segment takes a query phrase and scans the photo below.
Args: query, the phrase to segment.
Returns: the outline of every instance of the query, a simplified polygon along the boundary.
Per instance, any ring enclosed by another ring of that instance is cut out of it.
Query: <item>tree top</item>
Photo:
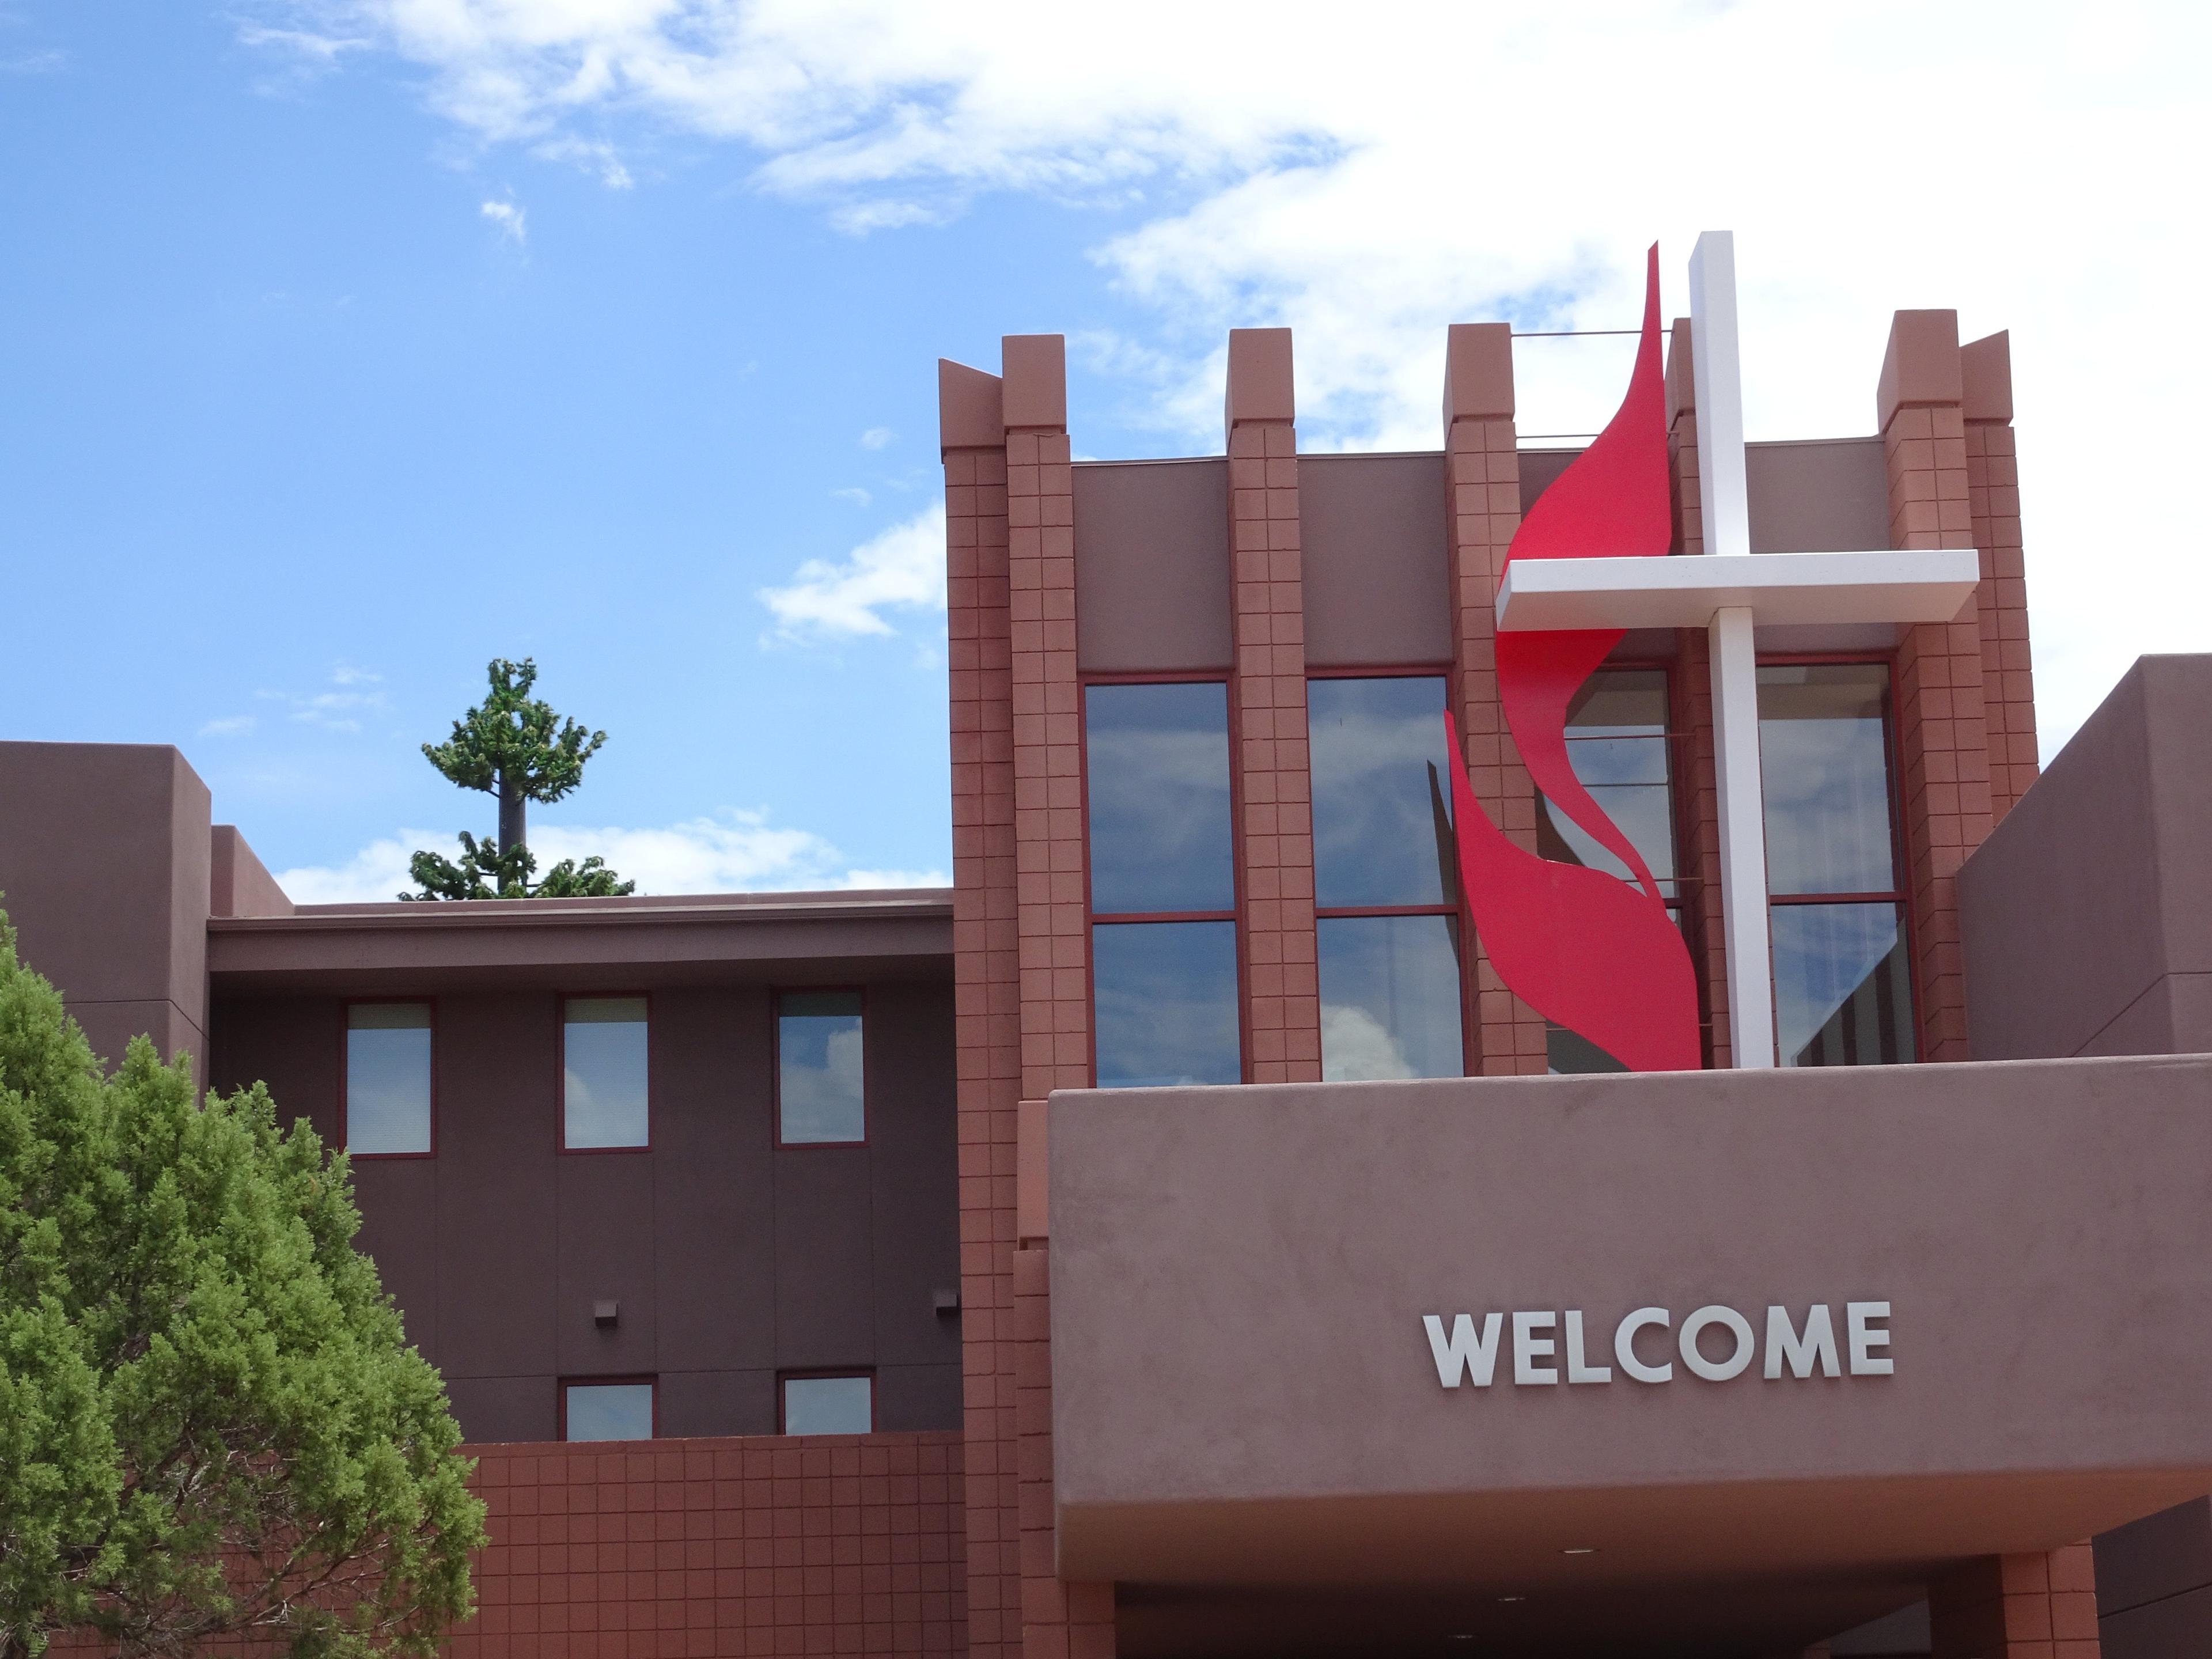
[[[483,702],[453,723],[453,737],[444,744],[422,744],[422,753],[442,775],[459,787],[498,795],[502,787],[525,799],[549,804],[558,800],[580,786],[585,763],[607,740],[604,731],[589,731],[529,695],[538,673],[532,658],[519,663],[496,658],[488,665],[489,692]]]

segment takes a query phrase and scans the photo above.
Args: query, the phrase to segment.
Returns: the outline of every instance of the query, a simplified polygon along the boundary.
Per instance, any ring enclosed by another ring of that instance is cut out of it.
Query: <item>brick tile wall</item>
[[[2100,1651],[2092,1546],[2081,1541],[2048,1553],[1982,1558],[1962,1565],[1930,1583],[1931,1659],[2098,1659]]]
[[[454,1659],[663,1659],[759,1654],[957,1654],[965,1650],[965,1543],[962,1507],[962,1436],[930,1433],[475,1446],[477,1492],[488,1503],[489,1543],[475,1563],[479,1613],[450,1641]]]
[[[1985,838],[1992,824],[1989,743],[1984,717],[1982,628],[1977,611],[1968,611],[1962,620],[1907,628],[1897,657],[1899,783],[1905,819],[1907,882],[1911,898],[1923,1060],[1968,1059],[1955,876],[1966,856]],[[1883,427],[1893,547],[1966,547],[1972,541],[1963,416],[1957,402],[1899,404]]]
[[[1251,1082],[1317,1081],[1322,1074],[1296,428],[1287,420],[1240,420],[1229,432],[1237,756],[1241,805],[1245,1016]]]
[[[1534,852],[1536,845],[1536,793],[1504,722],[1498,699],[1495,656],[1495,592],[1521,514],[1516,433],[1512,416],[1450,418],[1445,433],[1448,503],[1446,518],[1454,628],[1453,704],[1474,792],[1487,813],[1515,842]],[[1504,986],[1477,938],[1471,953],[1474,1051],[1468,1057],[1470,1075],[1540,1074],[1547,1069],[1547,1026],[1543,1018]]]
[[[1965,422],[1965,458],[1973,545],[1980,550],[1982,586],[1977,596],[1990,770],[1992,823],[1998,822],[2039,775],[2015,447],[2010,419],[1968,419]]]

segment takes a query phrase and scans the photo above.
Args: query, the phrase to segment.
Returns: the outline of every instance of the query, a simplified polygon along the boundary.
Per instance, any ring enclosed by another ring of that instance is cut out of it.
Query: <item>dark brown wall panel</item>
[[[211,1007],[209,1079],[212,1086],[225,1095],[259,1080],[268,1085],[282,1125],[306,1116],[327,1145],[338,1146],[344,1011],[338,998],[220,1000]]]
[[[1079,665],[1088,672],[1214,670],[1229,667],[1232,659],[1228,532],[1228,464],[1225,458],[1143,463],[1087,463],[1073,468]]]
[[[557,1031],[555,1000],[549,994],[447,996],[439,1000],[435,1071],[438,1091],[439,1241],[441,1267],[441,1363],[449,1377],[551,1376],[556,1373],[556,1121]],[[461,1425],[469,1437],[485,1437],[465,1418]]]
[[[653,1000],[655,1228],[659,1369],[663,1374],[771,1372],[775,1363],[770,994],[764,988],[748,988],[657,993]],[[773,1407],[764,1423],[713,1432],[774,1431]]]
[[[654,1154],[644,1152],[595,1152],[562,1155],[556,1164],[558,1253],[556,1297],[557,1364],[562,1375],[571,1377],[647,1374],[657,1370],[654,1195]],[[594,1303],[615,1301],[617,1322],[604,1328],[594,1322]]]
[[[660,1371],[657,1404],[659,1433],[663,1437],[732,1434],[776,1434],[779,1427],[775,1373],[771,1368],[744,1370]],[[957,1400],[951,1413],[939,1418],[938,1427],[958,1422]]]
[[[1425,453],[1301,456],[1297,473],[1308,666],[1441,664],[1451,657],[1443,456]]]
[[[364,1219],[356,1245],[374,1261],[383,1287],[401,1310],[407,1340],[435,1364],[441,1352],[437,1200],[438,1169],[434,1160],[424,1158],[373,1158],[354,1162],[352,1170],[356,1203]]]
[[[957,1236],[941,1224],[957,1209],[957,1154],[943,1080],[953,1073],[954,1021],[951,986],[884,987],[871,994],[868,1007],[869,1043],[878,1059],[871,1080],[871,1200],[876,1292],[874,1355],[879,1365],[961,1364],[959,1320],[935,1311],[934,1292],[959,1289]]]
[[[874,1361],[873,1261],[870,1152],[866,1147],[816,1146],[775,1152],[777,1361],[781,1369],[866,1367]]]
[[[1746,460],[1749,539],[1753,552],[1871,550],[1890,546],[1888,484],[1882,440],[1871,438],[1747,444]]]

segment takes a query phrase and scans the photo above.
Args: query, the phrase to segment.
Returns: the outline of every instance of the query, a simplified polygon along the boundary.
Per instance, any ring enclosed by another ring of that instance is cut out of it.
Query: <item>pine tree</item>
[[[462,900],[525,897],[595,897],[628,895],[635,890],[596,856],[560,861],[533,884],[537,861],[526,847],[526,803],[558,801],[580,786],[585,764],[607,740],[605,732],[588,731],[529,695],[538,675],[533,659],[518,664],[495,658],[488,666],[489,690],[485,701],[453,723],[453,736],[445,744],[422,744],[422,753],[439,772],[459,787],[492,794],[498,801],[497,836],[480,842],[470,832],[461,832],[462,856],[455,861],[425,850],[412,854],[409,872],[422,890],[398,896],[404,900]]]
[[[166,1066],[142,1036],[109,1078],[51,985],[17,960],[13,932],[0,914],[0,1659],[34,1659],[62,1632],[98,1634],[125,1659],[203,1652],[227,1635],[322,1659],[434,1654],[441,1632],[472,1607],[468,1555],[485,1537],[440,1375],[405,1343],[398,1315],[353,1238],[360,1225],[344,1154],[328,1155],[306,1121],[283,1131],[263,1085],[199,1103],[187,1060]]]

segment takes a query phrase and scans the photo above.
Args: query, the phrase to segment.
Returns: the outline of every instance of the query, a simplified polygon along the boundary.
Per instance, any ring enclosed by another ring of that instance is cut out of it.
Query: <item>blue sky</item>
[[[489,801],[451,790],[417,753],[479,692],[487,657],[535,655],[551,701],[611,734],[581,793],[533,823],[542,848],[602,851],[660,890],[923,878],[949,867],[933,365],[940,355],[994,368],[1002,332],[1066,331],[1078,453],[1157,455],[1217,448],[1222,332],[1239,323],[1297,326],[1304,439],[1316,446],[1432,447],[1443,323],[1494,315],[1555,328],[1630,321],[1641,245],[1661,237],[1672,282],[1697,228],[1737,229],[1752,436],[1865,431],[1890,308],[1955,304],[1967,333],[2013,329],[2047,753],[2140,649],[2212,648],[2199,519],[2124,478],[2190,477],[2207,353],[2195,325],[2206,234],[2165,171],[2208,138],[2185,9],[2102,8],[2093,33],[2069,10],[1959,6],[1936,27],[1905,7],[1571,7],[1534,30],[1480,7],[1316,11],[1314,28],[1139,4],[1091,15],[650,0],[4,0],[0,33],[0,604],[9,672],[0,737],[177,743],[295,896],[382,896],[419,836],[489,827]],[[1523,350],[1523,430],[1584,429],[1619,393],[1609,347]],[[1776,85],[1778,64],[1824,64],[1819,81]]]

